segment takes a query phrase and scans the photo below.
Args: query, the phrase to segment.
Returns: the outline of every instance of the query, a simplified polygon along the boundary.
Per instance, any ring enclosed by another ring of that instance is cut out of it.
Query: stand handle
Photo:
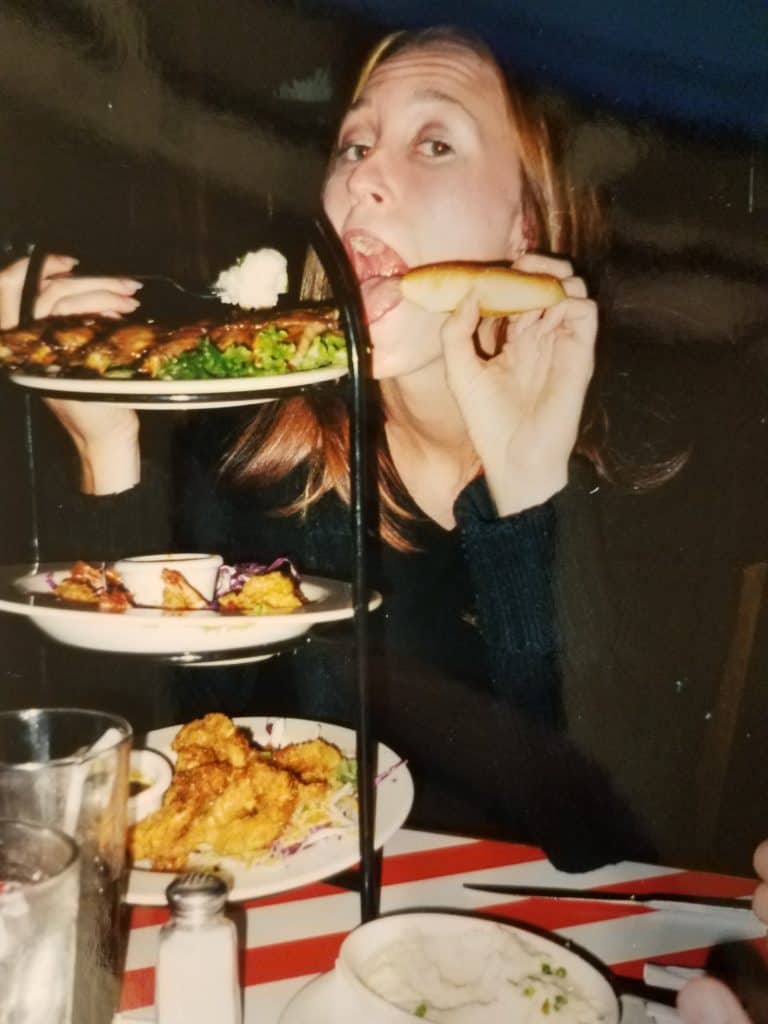
[[[358,703],[357,742],[360,855],[361,859],[361,921],[366,922],[378,916],[380,889],[380,864],[374,853],[376,746],[371,735],[370,702],[368,692],[368,598],[365,525],[368,485],[366,382],[370,340],[357,282],[342,245],[326,214],[321,211],[313,220],[316,249],[340,309],[341,322],[346,339],[350,376],[350,507],[354,560],[353,591],[355,658]]]

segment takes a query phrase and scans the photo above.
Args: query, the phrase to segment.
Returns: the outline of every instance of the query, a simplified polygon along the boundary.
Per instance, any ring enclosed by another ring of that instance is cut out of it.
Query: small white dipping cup
[[[129,794],[127,805],[127,825],[132,825],[158,809],[161,805],[163,796],[172,780],[172,768],[168,760],[161,753],[148,749],[135,749],[130,754]],[[139,790],[131,796],[135,786]]]
[[[171,553],[167,554],[146,555],[123,558],[114,563],[113,568],[118,574],[138,605],[161,607],[164,584],[162,578],[162,570],[168,569],[180,572],[190,584],[208,601],[213,600],[218,572],[223,562],[221,555],[185,553]]]

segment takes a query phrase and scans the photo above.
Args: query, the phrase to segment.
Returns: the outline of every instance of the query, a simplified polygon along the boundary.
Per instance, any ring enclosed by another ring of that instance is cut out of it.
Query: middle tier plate
[[[151,608],[133,608],[119,614],[102,611],[86,606],[76,607],[58,600],[52,593],[52,587],[70,573],[71,565],[51,564],[39,566],[36,572],[24,572],[24,567],[4,567],[0,572],[0,610],[29,617],[46,635],[65,644],[100,652],[162,655],[222,652],[265,647],[303,635],[314,625],[348,619],[353,616],[352,589],[349,583],[318,577],[302,576],[301,585],[309,603],[287,614],[255,615],[225,614],[211,610],[174,612]],[[369,598],[369,610],[378,607],[382,597],[374,591]]]

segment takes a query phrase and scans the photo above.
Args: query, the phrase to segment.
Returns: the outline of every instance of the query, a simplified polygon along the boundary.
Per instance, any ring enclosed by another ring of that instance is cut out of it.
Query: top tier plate
[[[348,372],[345,367],[329,367],[320,369],[257,377],[214,379],[187,381],[87,379],[27,374],[21,372],[11,373],[10,380],[23,387],[43,392],[45,396],[71,399],[114,403],[132,408],[162,410],[223,408],[256,404],[272,401],[312,386],[341,378]]]

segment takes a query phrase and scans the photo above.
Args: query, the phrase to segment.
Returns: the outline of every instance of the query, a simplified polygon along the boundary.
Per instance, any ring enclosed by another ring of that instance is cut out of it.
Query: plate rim
[[[270,882],[243,890],[242,886],[234,886],[229,896],[229,901],[235,903],[290,891],[332,876],[355,865],[360,860],[356,834],[354,845],[329,868],[316,867],[292,879],[274,879]],[[379,742],[377,746],[377,764],[384,757],[385,769],[391,772],[388,778],[395,777],[405,795],[402,805],[393,815],[392,820],[378,827],[379,805],[377,800],[377,824],[375,846],[379,849],[404,824],[412,808],[414,797],[414,783],[407,762],[386,744]],[[165,888],[177,874],[172,872],[157,872],[129,867],[126,889],[123,899],[126,904],[137,906],[165,906]],[[340,732],[355,745],[356,733],[354,728],[311,718],[300,718],[278,715],[236,716],[231,719],[235,724],[254,729],[254,723],[283,722],[286,729],[295,726],[318,730],[317,735],[323,735],[321,729],[331,730],[331,742],[340,742],[333,739],[333,735]],[[158,734],[167,734],[170,740],[184,725],[178,724],[151,731],[137,738],[151,748],[163,754],[163,746],[149,746],[158,743]],[[153,883],[142,888],[137,885],[138,877],[146,881],[149,876]]]
[[[158,402],[165,397],[171,407],[177,407],[171,396],[198,396],[200,400],[265,394],[282,389],[290,390],[339,379],[348,374],[348,368],[328,366],[310,370],[299,370],[256,377],[236,377],[189,380],[162,380],[95,378],[38,375],[16,371],[9,373],[9,379],[18,386],[32,390],[65,392],[107,401],[107,395],[116,396],[120,399],[141,399]]]
[[[176,625],[192,629],[216,623],[234,631],[247,629],[246,623],[258,628],[255,624],[264,621],[281,625],[298,622],[318,623],[336,621],[354,614],[351,583],[327,577],[303,575],[300,583],[325,590],[325,594],[291,612],[259,616],[221,614],[202,609],[172,613],[159,608],[142,607],[134,610],[146,614],[134,615],[127,613],[110,616],[110,622],[138,623],[142,621],[153,622],[165,616]],[[0,610],[33,618],[40,614],[72,617],[85,615],[89,617],[109,614],[90,607],[78,608],[63,606],[25,603],[22,595],[16,602],[5,595],[0,588]],[[38,572],[25,574],[9,580],[10,572],[22,566],[0,567],[0,587],[17,586],[24,577],[36,578],[71,569],[73,563],[43,563]],[[369,611],[375,610],[382,602],[382,595],[377,591],[370,590]],[[338,607],[312,609],[309,605],[339,602]]]

